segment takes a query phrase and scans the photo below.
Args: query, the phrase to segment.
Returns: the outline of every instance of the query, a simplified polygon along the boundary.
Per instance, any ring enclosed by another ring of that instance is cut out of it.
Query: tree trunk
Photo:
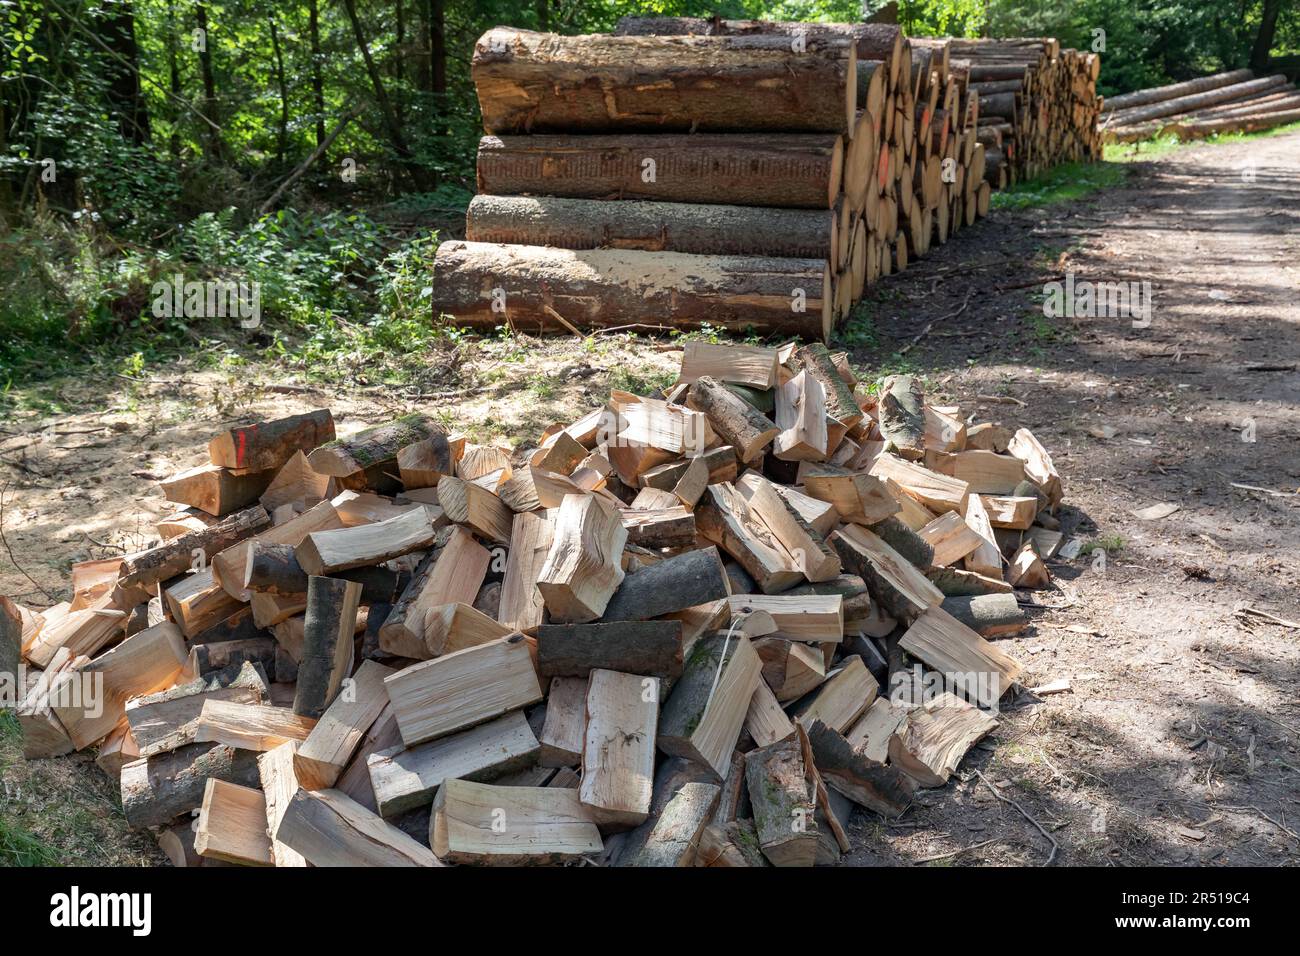
[[[277,141],[277,166],[283,165],[287,146],[289,110],[288,95],[282,54],[275,20],[273,16],[267,17],[273,53],[276,79],[280,98],[280,120]]]
[[[823,339],[831,333],[831,276],[822,260],[692,255],[618,250],[569,251],[539,247],[452,241],[440,246],[435,263],[434,308],[467,325],[487,329],[509,324],[518,330],[565,329],[565,322],[584,328],[612,327],[633,323],[688,328],[710,325]]]
[[[833,211],[656,202],[611,202],[582,199],[479,195],[469,204],[465,235],[468,241],[550,246],[568,249],[620,248],[712,255],[744,255],[828,259],[834,255],[837,221]]]
[[[128,0],[109,8],[113,11],[104,22],[104,43],[116,54],[115,61],[110,69],[111,79],[107,91],[108,100],[117,116],[118,126],[123,138],[137,145],[147,142],[150,136],[150,120],[141,92],[138,47],[135,35],[133,4]]]
[[[802,131],[849,132],[856,116],[856,56],[850,43],[836,39],[809,39],[799,52],[787,37],[611,37],[601,35],[566,37],[498,27],[487,32],[476,44],[471,67],[486,128],[489,132],[708,131]]]
[[[311,78],[315,116],[316,145],[318,149],[324,149],[326,137],[324,115],[325,111],[321,65],[321,49],[320,45],[318,0],[309,0],[309,28],[311,59]]]
[[[1111,126],[1131,126],[1147,120],[1193,112],[1206,107],[1249,97],[1265,90],[1271,90],[1286,83],[1285,77],[1278,75],[1221,87],[1207,91],[1110,114]]]
[[[1270,53],[1275,38],[1277,21],[1281,7],[1281,0],[1264,0],[1260,26],[1251,52],[1250,61],[1251,68],[1257,72],[1266,72],[1268,68]]]
[[[421,169],[413,162],[413,156],[402,132],[400,123],[385,90],[381,75],[372,55],[361,23],[357,14],[355,0],[341,0],[351,24],[355,39],[360,50],[369,76],[380,116],[387,130],[390,141],[401,162],[418,188],[422,188],[424,181]]]
[[[480,141],[477,166],[478,191],[500,195],[530,194],[593,199],[638,199],[694,203],[721,203],[745,206],[830,209],[840,192],[844,153],[842,137],[827,134],[631,135],[485,137]]]
[[[223,149],[217,105],[215,81],[213,73],[209,30],[206,8],[202,2],[195,5],[196,24],[202,32],[202,48],[199,52],[200,69],[204,91],[204,100],[201,113],[208,121],[206,132],[206,138],[209,157],[213,159],[220,159],[223,153]]]

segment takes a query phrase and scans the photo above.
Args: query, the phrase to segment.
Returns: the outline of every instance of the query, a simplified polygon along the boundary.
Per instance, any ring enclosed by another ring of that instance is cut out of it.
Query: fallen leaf
[[[1141,520],[1148,521],[1163,519],[1175,513],[1180,510],[1180,505],[1171,503],[1161,503],[1144,508],[1132,510],[1132,514]]]

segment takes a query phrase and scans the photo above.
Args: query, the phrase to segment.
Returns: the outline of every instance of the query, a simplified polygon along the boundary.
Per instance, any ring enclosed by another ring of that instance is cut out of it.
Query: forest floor
[[[1247,606],[1295,623],[1300,613],[1300,134],[1183,149],[1128,167],[1117,186],[1062,205],[998,212],[877,289],[842,334],[864,378],[904,368],[921,375],[931,398],[961,405],[963,415],[1030,427],[1051,452],[1067,487],[1062,527],[1089,544],[1078,559],[1049,561],[1056,586],[1039,595],[1029,632],[1001,643],[1026,665],[1025,687],[1067,679],[1070,693],[1004,698],[1000,727],[971,753],[945,788],[922,792],[913,808],[894,822],[855,812],[848,865],[1035,865],[1054,857],[1054,865],[1295,865],[1300,856],[1300,629],[1245,612]],[[428,357],[431,373],[418,386],[335,389],[289,383],[283,369],[253,357],[234,370],[149,369],[136,378],[72,378],[45,386],[20,417],[0,425],[0,477],[5,553],[0,553],[0,591],[37,607],[65,597],[69,564],[144,545],[164,507],[152,481],[203,460],[209,435],[233,422],[329,405],[344,432],[418,407],[482,439],[506,440],[522,451],[544,427],[598,406],[613,386],[640,392],[672,381],[678,358],[665,342],[618,335],[576,340],[454,340]],[[0,862],[145,864],[163,861],[148,835],[126,830],[115,791],[88,755],[24,763],[13,723],[0,715]],[[1135,329],[1129,318],[1046,318],[1041,307],[1043,283],[1069,274],[1081,282],[1148,281],[1155,292],[1151,326]],[[1132,512],[1160,502],[1179,506],[1168,518],[1144,522]]]

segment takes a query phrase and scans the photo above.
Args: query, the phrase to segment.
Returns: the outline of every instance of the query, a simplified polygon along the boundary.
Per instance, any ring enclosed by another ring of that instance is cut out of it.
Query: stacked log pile
[[[824,340],[870,286],[987,212],[991,190],[1056,162],[1094,156],[1097,57],[1058,51],[1053,41],[973,41],[960,48],[968,60],[950,59],[957,40],[905,38],[896,25],[715,20],[625,17],[613,36],[564,37],[496,27],[476,43],[473,72],[487,132],[478,150],[478,194],[467,213],[466,241],[443,243],[435,263],[434,309],[470,326],[568,330],[615,326],[690,327],[704,324]]]
[[[1172,134],[1183,140],[1197,139],[1223,132],[1252,132],[1300,121],[1300,91],[1281,74],[1258,78],[1249,70],[1242,69],[1199,78],[1175,84],[1133,92],[1107,100],[1103,108],[1103,134],[1109,142],[1134,142],[1159,135]]]
[[[0,599],[0,663],[33,667],[17,717],[30,760],[98,748],[97,764],[119,783],[127,822],[151,830],[177,865],[398,865],[595,863],[634,866],[788,866],[832,862],[849,847],[844,828],[854,805],[889,818],[906,810],[917,787],[942,787],[969,748],[997,724],[997,702],[1021,680],[1022,665],[995,641],[1027,627],[1016,591],[1047,587],[1063,487],[1049,455],[1028,430],[968,421],[957,408],[928,401],[915,378],[890,375],[873,394],[825,346],[735,347],[687,343],[678,384],[646,397],[619,392],[575,422],[557,424],[521,453],[472,444],[417,413],[337,439],[328,410],[224,431],[209,444],[211,464],[163,482],[162,492],[184,509],[159,523],[160,542],[139,553],[72,566],[72,601],[40,611]]]

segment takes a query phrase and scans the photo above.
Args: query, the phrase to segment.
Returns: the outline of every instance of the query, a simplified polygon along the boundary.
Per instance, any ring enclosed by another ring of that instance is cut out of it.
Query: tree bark
[[[600,35],[568,37],[498,27],[485,33],[475,46],[472,70],[486,129],[491,132],[718,131],[818,131],[848,133],[856,115],[856,57],[850,44],[840,39],[809,39],[801,51],[786,37],[611,37]]]
[[[466,239],[470,241],[549,246],[570,249],[618,248],[714,255],[750,255],[818,259],[830,259],[834,252],[837,220],[832,211],[657,202],[624,202],[581,199],[478,195],[471,203],[467,212]]]
[[[309,0],[309,31],[311,58],[311,80],[315,118],[316,145],[323,158],[327,147],[324,115],[325,110],[321,64],[322,57],[320,44],[318,0]]]
[[[617,250],[570,251],[539,247],[451,241],[443,243],[436,256],[434,308],[469,326],[489,329],[508,324],[519,330],[566,329],[565,322],[587,329],[636,323],[694,329],[705,324],[739,330],[748,328],[824,340],[832,330],[830,272],[822,260],[716,256]]]
[[[1274,42],[1276,27],[1282,0],[1264,0],[1260,26],[1253,45],[1250,60],[1250,67],[1257,72],[1266,72],[1269,66],[1270,52]]]
[[[638,199],[694,203],[719,203],[745,206],[830,209],[840,192],[843,175],[844,147],[840,136],[823,134],[746,134],[718,135],[696,134],[484,137],[480,142],[476,167],[479,192],[504,195],[528,194],[591,199]]]
[[[217,106],[215,80],[213,71],[206,5],[199,3],[195,7],[196,22],[203,35],[202,48],[199,52],[200,69],[204,91],[204,100],[201,113],[208,120],[206,141],[210,158],[219,159],[224,152]]]
[[[118,126],[123,138],[137,145],[142,145],[149,140],[151,132],[149,116],[141,91],[139,72],[139,55],[135,32],[133,4],[128,0],[112,6],[104,25],[105,43],[117,56],[109,70],[111,78],[107,91],[107,96],[117,117]]]

